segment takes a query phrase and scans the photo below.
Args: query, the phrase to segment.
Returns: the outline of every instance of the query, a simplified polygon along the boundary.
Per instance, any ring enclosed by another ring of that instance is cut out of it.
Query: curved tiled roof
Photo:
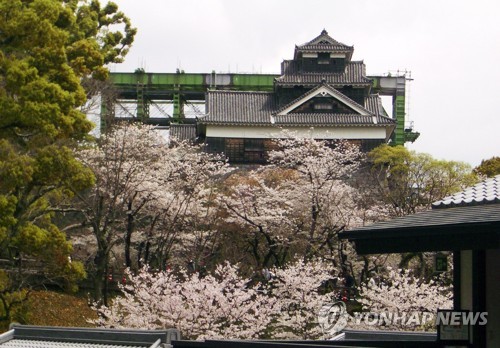
[[[170,137],[175,139],[179,141],[184,141],[186,140],[191,141],[195,139],[196,137],[196,130],[197,128],[195,124],[176,124],[172,123],[171,125],[170,123]]]
[[[387,117],[370,115],[348,114],[313,113],[290,113],[285,115],[278,115],[274,116],[274,124],[281,126],[301,125],[308,126],[306,125],[317,126],[329,126],[333,125],[340,126],[361,126],[394,125],[395,121]]]
[[[349,62],[346,66],[345,72],[340,73],[320,72],[311,73],[311,72],[304,73],[299,70],[298,62],[293,60],[284,60],[282,64],[282,76],[275,79],[277,85],[315,85],[321,83],[323,79],[330,85],[336,86],[339,85],[359,85],[372,86],[372,80],[366,77],[366,69],[363,61],[357,61]]]
[[[377,94],[373,94],[368,96],[365,101],[365,108],[371,112],[371,113],[388,117],[387,113],[383,107],[381,99],[379,95]]]
[[[327,31],[323,30],[320,35],[316,37],[308,42],[301,45],[297,45],[295,49],[295,53],[300,52],[306,51],[319,52],[347,52],[351,57],[354,48],[338,41],[329,36]]]
[[[263,126],[278,125],[283,126],[287,125],[314,126],[392,126],[396,123],[392,118],[382,115],[377,115],[372,113],[367,110],[368,115],[352,114],[312,113],[289,113],[285,115],[275,115],[279,111],[285,108],[278,109],[277,98],[273,92],[250,92],[228,91],[209,91],[207,94],[207,115],[198,119],[200,124],[225,125],[244,125]],[[342,101],[352,103],[360,108],[364,108],[330,86],[326,86]],[[288,106],[310,94],[325,84],[321,84],[315,89],[309,92],[287,105]]]
[[[485,180],[477,184],[462,191],[446,197],[439,201],[432,203],[433,208],[446,208],[460,206],[467,206],[483,204],[500,203],[500,175]]]
[[[198,119],[201,124],[256,125],[270,125],[270,116],[277,108],[277,101],[274,92],[250,92],[228,91],[208,91],[206,100],[207,110],[207,115]]]
[[[346,46],[333,44],[308,44],[310,45],[305,44],[307,45],[298,46],[297,49],[301,51],[310,51],[314,52],[321,51],[327,51],[342,52],[342,51],[349,52],[353,50],[350,46]]]

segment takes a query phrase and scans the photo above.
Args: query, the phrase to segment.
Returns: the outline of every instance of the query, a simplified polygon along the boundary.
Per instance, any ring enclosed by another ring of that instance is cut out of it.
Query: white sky
[[[114,0],[139,30],[134,45],[124,63],[110,68],[117,72],[132,72],[140,66],[148,72],[174,72],[178,68],[188,73],[230,72],[251,73],[279,73],[282,59],[292,59],[295,45],[304,43],[319,35],[322,29],[326,29],[331,37],[355,48],[353,59],[364,60],[368,74],[381,74],[398,70],[409,70],[414,80],[407,85],[407,96],[410,100],[408,120],[414,121],[415,130],[421,133],[420,138],[408,147],[419,152],[427,152],[439,159],[464,161],[476,167],[482,159],[500,155],[500,16],[500,0],[453,1],[435,0],[403,1],[399,0],[310,0],[306,1],[286,0]]]

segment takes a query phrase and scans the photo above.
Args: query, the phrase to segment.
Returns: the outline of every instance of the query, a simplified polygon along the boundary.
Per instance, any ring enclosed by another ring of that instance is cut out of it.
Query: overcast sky
[[[415,130],[421,133],[420,138],[408,147],[417,151],[429,153],[439,159],[464,161],[476,167],[482,159],[500,155],[500,0],[454,1],[427,0],[413,1],[389,0],[312,0],[306,1],[284,0],[114,0],[138,29],[134,45],[124,63],[110,68],[117,72],[132,72],[140,66],[148,72],[174,72],[178,68],[188,73],[230,72],[251,73],[279,73],[281,60],[293,58],[294,46],[309,41],[326,29],[332,38],[355,47],[353,59],[364,60],[368,74],[382,74],[392,71],[411,71],[412,82],[407,83],[409,106],[407,118],[414,122]]]

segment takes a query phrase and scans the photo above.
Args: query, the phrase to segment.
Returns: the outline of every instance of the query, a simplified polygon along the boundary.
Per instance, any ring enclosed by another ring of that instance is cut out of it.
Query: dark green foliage
[[[482,160],[480,165],[474,168],[474,172],[478,174],[487,176],[488,177],[493,177],[500,174],[500,157],[494,156],[496,157],[489,158],[491,159]]]
[[[85,139],[93,126],[79,109],[86,101],[87,94],[81,83],[83,78],[104,79],[107,75],[106,63],[121,61],[133,40],[135,29],[131,27],[128,19],[111,3],[101,8],[99,1],[55,0],[0,0],[0,257],[10,262],[0,284],[4,298],[15,296],[30,280],[24,276],[27,263],[34,265],[53,280],[59,279],[71,288],[85,274],[82,264],[70,261],[71,246],[64,233],[52,221],[59,202],[72,196],[74,191],[85,189],[93,184],[93,175],[76,160],[72,151],[77,141]],[[1,312],[10,317],[4,302]],[[123,28],[115,32],[117,24]]]

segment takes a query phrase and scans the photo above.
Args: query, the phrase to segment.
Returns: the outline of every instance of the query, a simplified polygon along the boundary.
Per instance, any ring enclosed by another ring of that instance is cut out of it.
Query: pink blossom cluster
[[[143,268],[136,276],[129,272],[127,285],[122,286],[123,295],[115,298],[111,306],[97,308],[100,318],[94,323],[104,327],[153,329],[164,328],[178,328],[184,337],[192,339],[226,338],[237,339],[266,338],[296,338],[307,339],[320,337],[321,333],[316,321],[317,313],[323,302],[330,300],[331,294],[326,294],[321,291],[323,283],[332,277],[333,267],[323,262],[317,261],[306,262],[299,260],[284,268],[273,268],[266,271],[269,276],[266,282],[259,283],[239,275],[237,266],[226,263],[218,266],[213,274],[202,276],[198,273],[191,273],[185,270],[154,273]]]

